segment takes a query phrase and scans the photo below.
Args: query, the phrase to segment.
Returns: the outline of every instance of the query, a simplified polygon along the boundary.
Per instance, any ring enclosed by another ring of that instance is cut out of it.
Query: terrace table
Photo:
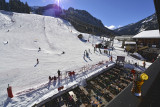
[[[68,92],[71,97],[72,97],[75,102],[77,101],[77,98],[73,91],[69,91],[71,92]]]

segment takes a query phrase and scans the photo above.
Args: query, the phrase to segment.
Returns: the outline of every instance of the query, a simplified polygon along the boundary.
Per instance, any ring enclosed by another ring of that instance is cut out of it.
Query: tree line
[[[31,11],[30,7],[29,7],[27,2],[24,3],[19,0],[9,0],[9,2],[6,2],[6,0],[0,0],[0,10],[10,11],[14,12],[23,13],[30,13],[30,9]]]

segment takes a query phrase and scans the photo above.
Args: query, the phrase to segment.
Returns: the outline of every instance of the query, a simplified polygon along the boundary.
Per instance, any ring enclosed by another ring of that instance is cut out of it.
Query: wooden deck
[[[132,78],[130,74],[130,71],[121,67],[117,66],[114,66],[116,67],[110,69],[99,75],[87,81],[87,86],[83,87],[84,86],[79,86],[73,89],[72,89],[65,93],[42,105],[39,107],[87,107],[98,106],[102,107],[107,105],[112,99],[114,99],[117,94],[118,94],[126,87],[132,82]],[[69,92],[71,91],[75,94],[77,101],[74,100],[73,96],[70,96]]]

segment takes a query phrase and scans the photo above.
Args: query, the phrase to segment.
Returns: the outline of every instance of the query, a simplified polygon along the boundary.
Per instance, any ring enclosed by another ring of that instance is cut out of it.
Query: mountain
[[[69,21],[75,28],[77,30],[81,32],[93,34],[98,35],[102,35],[113,36],[114,34],[114,32],[105,27],[101,21],[101,20],[98,19],[92,16],[91,14],[84,10],[80,10],[76,9],[70,7],[68,10],[64,10],[64,14],[60,16],[64,19]]]
[[[34,10],[35,13],[38,14],[48,16],[59,17],[68,21],[73,25],[75,29],[81,32],[86,33],[98,35],[101,35],[112,36],[116,34],[111,30],[110,30],[104,26],[102,22],[98,19],[92,16],[91,14],[84,10],[81,10],[75,9],[71,7],[67,10],[65,10],[55,4],[50,4],[48,5],[43,7],[39,7],[39,8]]]
[[[137,22],[138,23],[134,23],[124,26],[125,27],[120,27],[120,28],[113,30],[120,35],[135,35],[145,30],[154,30],[158,29],[158,23],[157,19],[156,14],[154,14],[150,16]]]
[[[35,10],[41,7],[40,6],[30,6],[31,11],[33,12],[37,11]]]

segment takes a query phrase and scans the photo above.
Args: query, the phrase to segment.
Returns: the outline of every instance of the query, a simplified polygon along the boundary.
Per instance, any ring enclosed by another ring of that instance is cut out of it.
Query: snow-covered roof
[[[136,42],[135,42],[131,41],[133,42],[129,41],[125,41],[125,44],[136,44]]]
[[[160,35],[159,30],[147,30],[149,31],[144,31],[134,36],[133,38],[160,38]]]

